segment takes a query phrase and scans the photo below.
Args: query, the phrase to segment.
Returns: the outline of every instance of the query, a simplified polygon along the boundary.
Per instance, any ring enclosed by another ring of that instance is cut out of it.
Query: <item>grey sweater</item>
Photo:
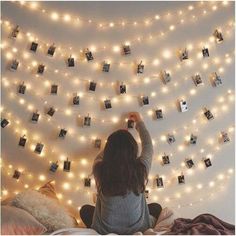
[[[139,231],[143,232],[149,228],[154,226],[156,220],[154,217],[150,216],[144,193],[140,194],[137,196],[132,192],[131,192],[124,196],[119,196],[107,197],[102,194],[98,194],[95,210],[93,218],[92,227],[95,230],[100,234],[116,233],[117,234],[132,234]],[[142,149],[140,159],[146,168],[148,174],[151,167],[153,152],[152,140],[151,139],[148,130],[146,129],[145,124],[141,121],[136,124],[136,128],[140,136],[141,141],[142,145]],[[101,153],[94,161],[99,161],[102,156]]]

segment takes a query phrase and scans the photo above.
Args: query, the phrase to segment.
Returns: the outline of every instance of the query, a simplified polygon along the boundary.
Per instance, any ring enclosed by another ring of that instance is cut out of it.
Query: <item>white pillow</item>
[[[52,232],[59,229],[66,228],[71,228],[75,226],[75,222],[74,220],[67,211],[64,207],[60,206],[58,202],[52,199],[51,199],[35,190],[27,190],[15,196],[15,197],[12,201],[12,205],[23,209],[28,212],[33,216],[42,224],[46,227],[49,232]]]
[[[86,228],[64,228],[66,229],[61,229],[56,231],[51,234],[52,235],[98,235],[98,234],[95,230]]]

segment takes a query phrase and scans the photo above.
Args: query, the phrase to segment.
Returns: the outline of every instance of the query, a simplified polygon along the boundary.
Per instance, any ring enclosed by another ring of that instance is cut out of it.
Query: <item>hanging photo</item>
[[[111,102],[112,101],[108,99],[104,101],[105,110],[106,109],[111,109],[112,107]]]
[[[104,62],[102,71],[105,72],[109,72],[110,68],[110,64],[105,62]]]
[[[228,142],[230,142],[230,139],[227,132],[222,131],[221,134],[222,141],[225,143]]]
[[[13,175],[12,178],[14,178],[18,180],[20,178],[21,174],[21,172],[17,170],[15,170]]]
[[[156,179],[156,184],[158,188],[163,188],[164,187],[163,178],[158,176]]]
[[[162,157],[162,161],[163,165],[165,165],[170,164],[170,160],[169,156],[164,153],[164,155]]]
[[[96,148],[100,149],[101,147],[101,139],[95,139],[94,146]]]
[[[163,114],[162,109],[157,109],[155,112],[156,116],[156,119],[163,119]]]
[[[219,43],[223,41],[223,36],[221,32],[217,29],[216,29],[213,34],[217,43]]]
[[[142,60],[139,65],[138,63],[137,70],[137,74],[141,74],[144,73],[144,65],[142,64]]]
[[[209,57],[210,55],[209,56],[209,52],[208,48],[203,48],[202,51],[203,58]]]
[[[122,83],[120,85],[120,94],[125,94],[126,92],[126,85]]]
[[[48,49],[47,53],[49,56],[53,56],[55,52],[56,48],[54,44],[52,44]]]
[[[35,52],[37,51],[38,43],[34,42],[31,43],[30,51]]]
[[[84,126],[91,126],[91,117],[89,117],[89,114],[88,116],[84,117]]]
[[[176,141],[174,135],[170,134],[168,134],[167,137],[167,142],[170,144],[174,143]]]
[[[63,129],[61,129],[58,136],[60,137],[58,138],[65,138],[67,133],[67,130]]]
[[[11,33],[11,38],[15,39],[15,37],[16,39],[18,35],[20,30],[19,29],[19,25],[17,25],[13,30]]]
[[[80,103],[80,97],[77,95],[73,97],[73,105],[79,105]]]
[[[178,183],[181,184],[185,184],[185,178],[183,174],[182,173],[179,177],[178,175]]]
[[[129,119],[127,122],[127,126],[129,130],[130,129],[134,128],[135,123],[134,120]]]
[[[19,61],[18,61],[15,59],[14,59],[11,64],[10,67],[11,72],[12,71],[16,71],[19,65]]]
[[[193,80],[195,85],[198,86],[203,84],[203,82],[201,76],[198,74],[197,74],[193,76]]]
[[[145,190],[145,198],[148,199],[149,197],[149,190]]]
[[[54,115],[55,111],[56,110],[52,107],[50,108],[49,109],[47,113],[48,115],[52,117]]]
[[[23,83],[19,85],[18,89],[18,93],[23,94],[25,94],[26,89],[26,85],[24,83],[23,81]]]
[[[213,85],[216,87],[220,86],[221,84],[222,86],[222,80],[220,76],[215,72],[213,75]]]
[[[207,119],[210,120],[214,119],[214,117],[210,110],[209,110],[205,108],[204,110],[204,114]]]
[[[41,154],[42,151],[44,146],[42,143],[37,143],[34,151],[39,154]]]
[[[45,65],[41,64],[38,66],[37,73],[39,74],[43,74],[45,69]]]
[[[59,167],[58,162],[53,162],[51,165],[49,170],[54,173],[57,171],[58,167]]]
[[[194,144],[193,145],[197,143],[197,136],[192,134],[191,134],[190,138],[190,142],[189,140],[190,144]]]
[[[56,95],[58,91],[58,85],[52,85],[51,88],[51,94]]]
[[[124,45],[123,47],[123,51],[124,55],[130,55],[131,54],[131,50],[129,45]]]
[[[169,72],[167,72],[164,70],[163,72],[162,70],[161,76],[163,83],[166,84],[170,82],[171,81],[171,77]]]
[[[88,48],[87,51],[86,50],[85,54],[87,61],[90,61],[94,59],[91,51],[90,52]]]
[[[73,58],[70,56],[67,61],[68,61],[68,67],[74,67],[75,66],[75,62],[74,58]]]
[[[91,179],[89,178],[85,178],[84,181],[84,186],[87,187],[91,187]]]
[[[187,159],[186,162],[186,167],[190,169],[191,168],[194,166],[194,163],[192,159]]]
[[[8,120],[4,118],[5,119],[1,119],[1,127],[4,128],[9,124],[9,121]]]
[[[180,109],[181,112],[185,112],[189,110],[188,109],[187,102],[183,100],[182,99],[179,103]]]
[[[66,161],[64,161],[64,165],[63,170],[66,172],[70,172],[71,165],[71,161],[68,160],[68,157]]]
[[[25,147],[25,145],[27,141],[26,137],[25,136],[24,134],[21,138],[20,136],[19,144],[18,142],[19,146]]]
[[[212,166],[212,164],[210,158],[206,158],[205,160],[204,158],[204,162],[207,169],[209,167]]]
[[[36,112],[34,112],[31,119],[33,121],[31,122],[37,123],[39,119],[40,114]]]
[[[144,105],[148,105],[149,104],[149,100],[148,96],[143,96],[142,99],[142,104]]]
[[[96,89],[96,83],[94,82],[90,82],[89,87],[89,91],[95,91]]]
[[[184,50],[180,51],[180,56],[179,54],[180,61],[187,60],[188,58],[188,52],[186,48]]]

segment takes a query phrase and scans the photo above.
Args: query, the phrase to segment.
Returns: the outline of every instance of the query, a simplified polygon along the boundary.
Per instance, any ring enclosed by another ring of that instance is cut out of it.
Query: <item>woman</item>
[[[83,206],[80,212],[81,218],[87,227],[91,227],[100,234],[116,233],[117,234],[132,234],[139,231],[143,232],[154,225],[161,211],[161,205],[154,203],[147,205],[145,195],[145,187],[147,183],[148,174],[151,167],[153,152],[152,140],[138,112],[129,113],[129,118],[136,122],[136,128],[140,136],[142,147],[141,155],[138,158],[138,147],[137,143],[131,134],[126,130],[119,130],[113,133],[109,136],[103,152],[98,155],[94,162],[93,171],[98,192],[96,207],[88,205]]]

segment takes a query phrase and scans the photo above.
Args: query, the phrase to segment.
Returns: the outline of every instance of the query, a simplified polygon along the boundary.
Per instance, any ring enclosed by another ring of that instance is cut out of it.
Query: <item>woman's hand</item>
[[[141,115],[137,112],[130,112],[129,115],[129,119],[130,119],[137,123],[137,122],[142,121]]]

